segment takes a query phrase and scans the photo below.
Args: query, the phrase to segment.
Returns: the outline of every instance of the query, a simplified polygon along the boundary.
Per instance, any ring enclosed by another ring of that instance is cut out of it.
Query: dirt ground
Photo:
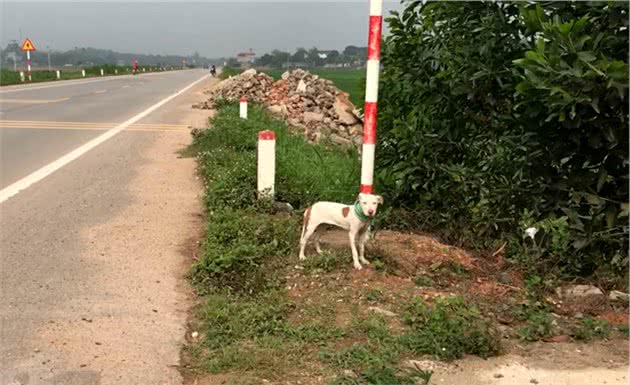
[[[546,342],[527,343],[514,338],[506,339],[504,344],[505,354],[487,359],[469,356],[451,363],[445,363],[420,357],[415,366],[434,371],[431,384],[458,385],[509,385],[520,384],[563,385],[626,384],[630,383],[629,349],[628,338],[617,336],[603,341],[575,342],[563,336]],[[481,260],[458,248],[446,245],[429,236],[381,230],[371,242],[373,252],[383,252],[395,260],[393,274],[378,274],[372,269],[361,271],[350,271],[345,277],[351,280],[345,285],[378,288],[384,293],[398,293],[397,299],[418,296],[428,299],[454,294],[470,297],[484,297],[487,303],[499,303],[509,296],[519,297],[524,288],[522,276],[518,272],[506,270],[505,261],[498,254],[494,260]],[[606,300],[573,302],[550,299],[557,307],[555,311],[570,318],[580,311],[607,321],[614,325],[628,325],[628,305],[615,306]],[[411,277],[421,274],[429,275],[441,266],[454,263],[462,266],[473,275],[460,278],[452,277],[439,288],[429,287],[419,287],[411,281]],[[322,242],[330,248],[341,250],[348,248],[345,231],[329,230],[321,236]],[[510,334],[515,326],[515,320],[498,312],[492,315],[502,324],[505,334]],[[390,301],[382,301],[391,304],[390,310],[396,310],[393,296]],[[299,297],[313,295],[308,293],[297,293]],[[345,278],[335,277],[336,282]]]

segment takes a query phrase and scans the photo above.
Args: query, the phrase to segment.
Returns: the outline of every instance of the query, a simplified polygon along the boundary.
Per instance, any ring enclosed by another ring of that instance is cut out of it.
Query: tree
[[[445,238],[475,247],[492,247],[497,239],[510,239],[508,254],[518,259],[529,256],[522,240],[522,225],[540,226],[546,232],[535,259],[528,260],[528,267],[540,269],[559,268],[566,272],[588,274],[599,268],[627,269],[628,241],[628,58],[628,2],[540,2],[536,3],[407,1],[403,11],[387,19],[391,34],[383,41],[382,54],[383,69],[379,100],[379,136],[376,181],[394,205],[415,211],[413,224],[425,230],[439,231]],[[348,46],[343,54],[356,54],[355,47]]]
[[[309,65],[309,66],[314,67],[321,66],[323,63],[323,59],[319,57],[320,53],[319,50],[315,47],[314,47],[309,50],[307,54],[306,61]]]
[[[304,48],[298,48],[294,54],[292,55],[291,60],[298,63],[301,62],[306,62],[307,54],[308,56],[308,51]]]

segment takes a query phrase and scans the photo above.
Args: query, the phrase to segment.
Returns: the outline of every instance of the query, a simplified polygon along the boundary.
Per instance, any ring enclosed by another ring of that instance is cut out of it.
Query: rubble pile
[[[271,77],[263,73],[258,73],[253,68],[237,76],[225,80],[215,87],[210,93],[210,100],[193,107],[202,108],[212,108],[214,99],[222,98],[234,101],[245,95],[249,100],[266,105],[271,112],[284,118],[292,128],[299,130],[304,133],[306,139],[312,142],[318,142],[324,138],[341,145],[355,145],[359,147],[361,143],[362,126],[356,110],[348,98],[347,94],[337,89],[332,81],[321,78],[302,69],[297,69],[283,74],[282,79],[275,82]]]

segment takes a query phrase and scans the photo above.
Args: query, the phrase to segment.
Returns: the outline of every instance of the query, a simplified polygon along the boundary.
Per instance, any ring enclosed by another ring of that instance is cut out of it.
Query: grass
[[[227,206],[233,208],[251,207],[255,202],[256,153],[257,133],[263,130],[273,130],[276,135],[276,200],[286,202],[299,209],[319,200],[330,200],[352,202],[356,198],[357,184],[360,174],[360,166],[356,150],[352,148],[342,149],[324,144],[312,145],[305,142],[301,136],[290,133],[287,125],[283,121],[275,119],[259,106],[250,106],[249,119],[245,120],[239,118],[237,104],[220,105],[220,111],[212,121],[213,129],[196,138],[192,147],[199,155],[200,172],[206,182],[207,188],[206,201],[207,207]]]
[[[500,339],[492,324],[482,317],[479,309],[466,303],[462,297],[445,297],[437,300],[432,307],[420,300],[414,301],[408,305],[403,318],[404,323],[412,330],[402,337],[404,344],[412,351],[416,353],[427,354],[443,359],[450,360],[461,357],[465,354],[473,354],[485,357],[496,355],[500,352]]]
[[[194,372],[228,375],[236,383],[270,381],[291,382],[296,376],[308,383],[314,376],[338,384],[389,384],[428,383],[432,373],[416,369],[403,369],[400,360],[413,354],[428,354],[448,360],[466,353],[486,356],[498,353],[498,343],[492,329],[475,308],[467,305],[460,299],[450,299],[433,304],[408,303],[402,325],[391,325],[392,320],[366,311],[341,290],[321,286],[325,274],[334,275],[347,263],[348,257],[332,252],[308,259],[301,270],[295,270],[287,260],[296,258],[301,214],[273,214],[268,203],[256,201],[255,184],[256,137],[259,130],[270,129],[276,132],[276,197],[300,209],[317,200],[353,200],[360,174],[356,152],[331,146],[306,144],[301,136],[290,133],[286,124],[271,117],[262,107],[251,106],[248,120],[239,119],[237,105],[219,102],[218,111],[212,121],[212,129],[197,134],[188,152],[196,154],[200,172],[206,188],[205,201],[208,220],[200,258],[191,269],[191,279],[205,303],[198,309],[200,340],[186,348],[187,363]],[[291,276],[297,275],[310,287],[306,298],[300,298],[287,288]],[[387,298],[382,288],[361,289],[369,303],[378,305]],[[337,323],[338,318],[349,310],[350,322]],[[464,274],[455,266],[454,272]]]
[[[9,70],[3,69],[0,72],[0,86],[51,81],[78,79],[83,78],[81,70],[75,70],[69,71],[61,70],[61,79],[57,79],[56,75],[56,71],[50,71],[44,70],[32,71],[32,81],[21,82],[20,74],[21,73]],[[100,70],[103,69],[105,75],[109,76],[131,74],[131,67],[107,65],[84,68],[86,72],[86,77],[93,77],[100,76]],[[158,71],[158,67],[149,66],[145,66],[147,72]],[[116,70],[118,70],[118,74],[115,74]]]
[[[244,71],[240,69],[229,67],[223,67],[220,73],[219,74],[219,78],[223,80],[228,78],[232,76],[235,76],[239,74]]]
[[[328,69],[314,68],[308,71],[328,80],[332,80],[338,88],[348,93],[353,104],[357,107],[363,107],[363,101],[365,82],[365,69]],[[277,80],[280,79],[285,70],[277,69],[271,69],[263,71]]]

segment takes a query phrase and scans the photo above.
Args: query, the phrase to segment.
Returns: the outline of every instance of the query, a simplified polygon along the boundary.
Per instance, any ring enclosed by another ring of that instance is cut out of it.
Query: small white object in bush
[[[530,227],[525,230],[526,235],[533,239],[534,239],[536,234],[538,231],[538,229],[534,227]]]

